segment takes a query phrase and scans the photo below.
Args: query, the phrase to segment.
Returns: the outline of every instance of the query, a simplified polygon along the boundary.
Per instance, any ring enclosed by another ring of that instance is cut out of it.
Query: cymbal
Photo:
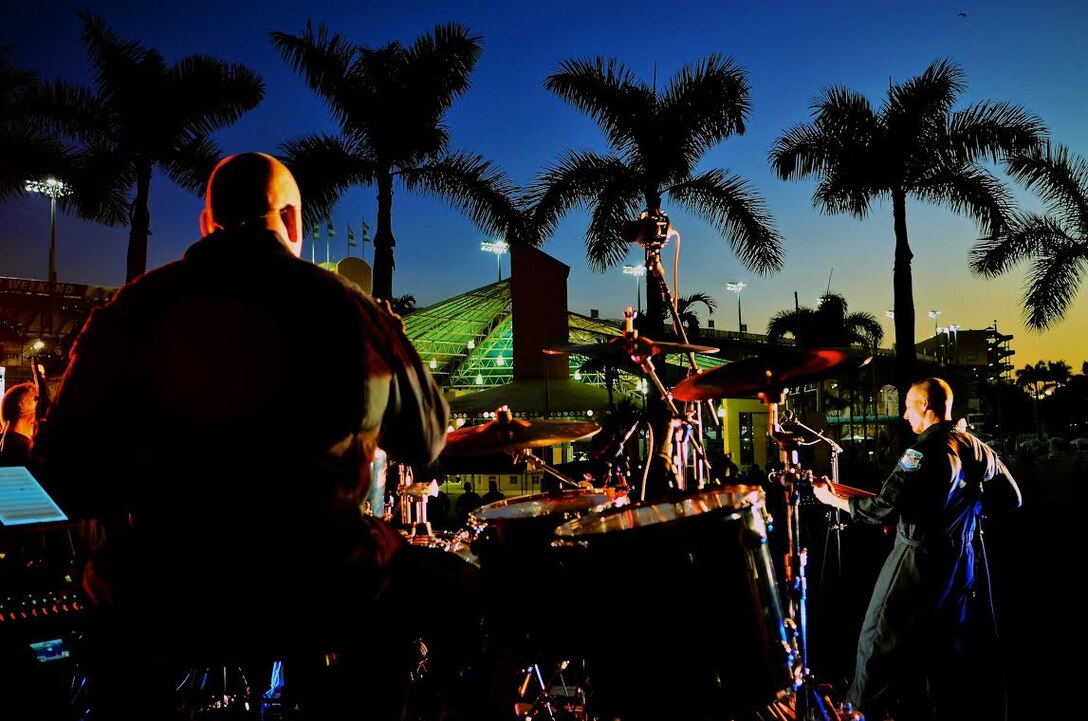
[[[681,381],[672,390],[672,397],[685,402],[728,397],[749,397],[764,393],[771,394],[784,389],[830,377],[840,370],[848,370],[862,367],[872,359],[872,354],[858,350],[837,348],[772,348],[757,357],[745,359],[703,372]]]
[[[639,336],[629,337],[625,335],[611,338],[607,342],[575,345],[559,345],[544,349],[543,353],[552,355],[573,354],[600,359],[619,359],[631,357],[647,357],[664,353],[684,353],[688,352],[705,353],[716,353],[720,348],[698,345],[655,341]]]
[[[551,446],[560,443],[588,438],[598,432],[601,428],[597,423],[562,420],[544,420],[530,421],[510,417],[508,409],[504,414],[500,409],[495,420],[476,426],[463,427],[448,433],[443,454],[452,455],[473,455]]]

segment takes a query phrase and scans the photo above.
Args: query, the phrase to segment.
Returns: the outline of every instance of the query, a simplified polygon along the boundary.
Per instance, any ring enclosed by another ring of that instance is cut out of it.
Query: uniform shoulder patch
[[[900,459],[898,463],[899,467],[905,471],[916,471],[920,466],[923,457],[923,453],[915,449],[911,448],[906,450],[904,454]]]

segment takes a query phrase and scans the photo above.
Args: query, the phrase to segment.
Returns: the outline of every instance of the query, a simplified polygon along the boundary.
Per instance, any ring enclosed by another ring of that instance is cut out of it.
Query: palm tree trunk
[[[387,168],[381,168],[377,175],[378,194],[377,199],[378,207],[376,229],[374,240],[373,297],[391,300],[393,297],[394,246],[395,242],[391,227],[391,211],[393,194],[392,183],[392,172]]]
[[[912,276],[911,266],[913,255],[909,246],[906,222],[906,196],[904,190],[896,189],[892,193],[895,242],[895,257],[893,269],[893,294],[895,337],[896,342],[894,367],[895,382],[899,395],[899,412],[903,411],[907,392],[915,379],[915,309],[913,299]]]
[[[135,163],[136,177],[136,194],[130,214],[130,234],[127,252],[126,273],[126,283],[131,282],[146,271],[148,237],[150,233],[149,190],[151,175],[151,164],[141,160]]]

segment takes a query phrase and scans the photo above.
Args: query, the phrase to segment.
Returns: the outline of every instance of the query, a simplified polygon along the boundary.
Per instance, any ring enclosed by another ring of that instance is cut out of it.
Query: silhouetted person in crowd
[[[496,481],[489,481],[489,488],[482,498],[482,504],[486,505],[505,499],[505,494],[501,491],[499,489]]]
[[[482,497],[474,491],[471,482],[465,481],[463,484],[464,491],[457,499],[455,505],[456,514],[459,522],[463,524],[467,521],[469,514],[475,509],[480,507],[483,503]]]

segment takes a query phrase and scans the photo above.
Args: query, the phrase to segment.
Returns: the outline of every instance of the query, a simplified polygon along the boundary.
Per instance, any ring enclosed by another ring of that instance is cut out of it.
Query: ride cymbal
[[[551,446],[560,443],[588,438],[598,432],[601,427],[597,423],[561,420],[544,420],[530,421],[512,417],[508,409],[499,409],[496,413],[496,419],[482,425],[465,427],[447,433],[444,455],[467,455],[484,454]]]
[[[672,389],[672,396],[679,401],[698,401],[710,399],[752,397],[764,392],[769,396],[784,389],[830,377],[841,370],[849,370],[862,367],[872,359],[872,354],[852,349],[830,348],[774,348],[766,351],[759,356],[742,360],[703,372],[681,381]]]

